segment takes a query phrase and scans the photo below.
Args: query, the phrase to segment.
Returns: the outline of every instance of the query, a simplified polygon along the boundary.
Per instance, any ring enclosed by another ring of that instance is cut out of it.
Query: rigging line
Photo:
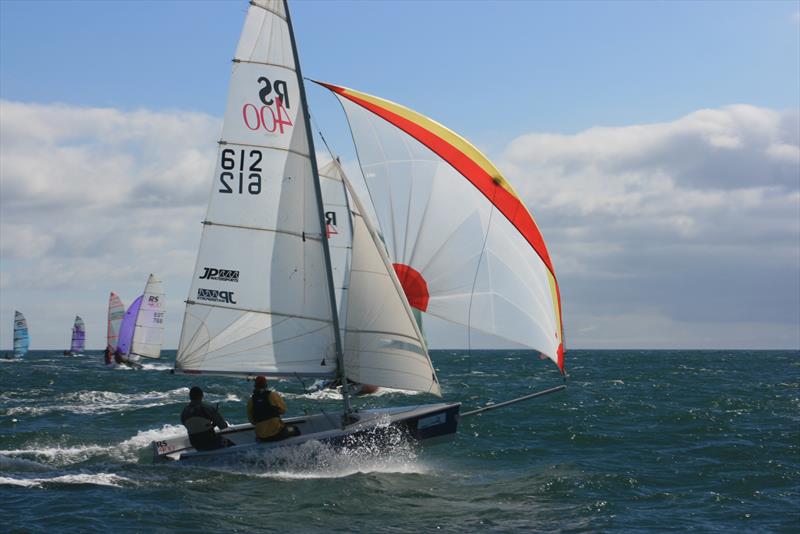
[[[494,212],[495,208],[494,197],[494,192],[491,201],[491,206],[489,218],[483,243],[476,268],[472,286],[468,308],[467,334],[468,338],[468,358],[470,362],[469,370],[471,374],[471,353],[472,349],[471,344],[471,318],[473,298],[481,263],[485,252]]]
[[[306,388],[307,389],[304,382],[301,377],[298,373],[295,373],[295,378],[297,378],[299,382],[300,381],[303,391],[306,392]]]
[[[310,109],[309,110],[309,117],[315,128],[317,132],[328,152],[332,160],[337,161],[338,157],[334,155],[334,154],[323,134],[320,126],[316,120]],[[309,80],[307,77],[303,79]]]

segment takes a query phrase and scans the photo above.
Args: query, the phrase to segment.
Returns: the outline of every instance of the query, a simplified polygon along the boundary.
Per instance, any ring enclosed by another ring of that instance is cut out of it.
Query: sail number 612
[[[262,177],[260,164],[262,159],[262,154],[260,150],[250,150],[242,149],[238,151],[233,149],[223,149],[221,153],[221,167],[224,171],[219,175],[220,185],[219,192],[227,194],[241,194],[248,193],[254,195],[260,194]]]

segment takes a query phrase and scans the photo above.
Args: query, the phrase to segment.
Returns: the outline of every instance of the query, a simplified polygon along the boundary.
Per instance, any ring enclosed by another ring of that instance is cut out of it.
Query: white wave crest
[[[93,474],[85,473],[80,474],[62,475],[46,478],[26,478],[0,477],[0,485],[7,485],[27,487],[37,487],[45,485],[58,484],[85,484],[116,487],[122,487],[123,483],[135,484],[135,481],[112,473],[97,473]]]
[[[15,457],[19,456],[33,459],[50,464],[62,465],[81,462],[91,457],[107,453],[110,447],[95,445],[59,446],[41,446],[33,445],[26,449],[6,450],[0,450],[0,455]]]
[[[85,415],[90,414],[101,414],[150,408],[185,401],[188,395],[188,388],[184,387],[168,391],[154,391],[139,393],[122,393],[107,391],[82,391],[66,394],[59,397],[60,402],[54,405],[34,406],[22,406],[12,407],[6,410],[6,415],[26,414],[39,415],[52,412],[66,412]]]
[[[122,460],[127,461],[136,460],[142,448],[149,447],[152,442],[155,441],[177,437],[185,434],[186,430],[182,425],[175,425],[165,424],[160,428],[150,429],[136,432],[137,434],[113,447],[112,455]]]
[[[174,366],[164,364],[152,363],[142,363],[142,370],[152,370],[163,371],[172,370]]]
[[[322,389],[316,391],[308,392],[301,394],[294,394],[288,393],[282,394],[288,398],[302,398],[318,400],[341,400],[342,396],[339,390],[333,389]],[[368,395],[371,397],[381,397],[387,395],[405,395],[409,396],[422,394],[420,392],[381,387],[375,392]]]
[[[48,466],[57,465],[61,466],[83,462],[88,459],[102,456],[109,457],[125,462],[136,462],[145,448],[153,441],[177,436],[186,431],[182,425],[174,425],[166,424],[159,428],[140,431],[134,436],[119,443],[111,445],[98,445],[94,444],[70,446],[52,445],[31,445],[26,448],[11,450],[0,450],[0,458],[6,457],[10,459],[20,457],[32,462],[45,462]]]

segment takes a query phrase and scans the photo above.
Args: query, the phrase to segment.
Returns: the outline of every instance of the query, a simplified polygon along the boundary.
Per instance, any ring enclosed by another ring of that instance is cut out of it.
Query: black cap
[[[201,400],[203,397],[203,392],[201,388],[197,386],[193,386],[190,390],[189,392],[189,396],[191,400]]]

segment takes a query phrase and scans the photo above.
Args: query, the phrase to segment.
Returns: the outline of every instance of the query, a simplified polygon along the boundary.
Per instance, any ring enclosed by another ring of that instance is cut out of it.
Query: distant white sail
[[[117,346],[121,324],[125,314],[125,309],[123,304],[119,297],[116,293],[111,292],[109,298],[107,326],[107,345],[113,353]]]
[[[165,297],[161,281],[152,274],[149,275],[138,311],[133,334],[130,355],[135,357],[140,356],[150,358],[160,358],[164,326],[165,304]]]
[[[184,319],[175,367],[178,371],[244,375],[263,374],[269,376],[334,376],[336,335],[316,187],[301,96],[301,83],[295,67],[294,52],[284,4],[280,1],[252,0],[234,61],[223,128],[206,219]]]

